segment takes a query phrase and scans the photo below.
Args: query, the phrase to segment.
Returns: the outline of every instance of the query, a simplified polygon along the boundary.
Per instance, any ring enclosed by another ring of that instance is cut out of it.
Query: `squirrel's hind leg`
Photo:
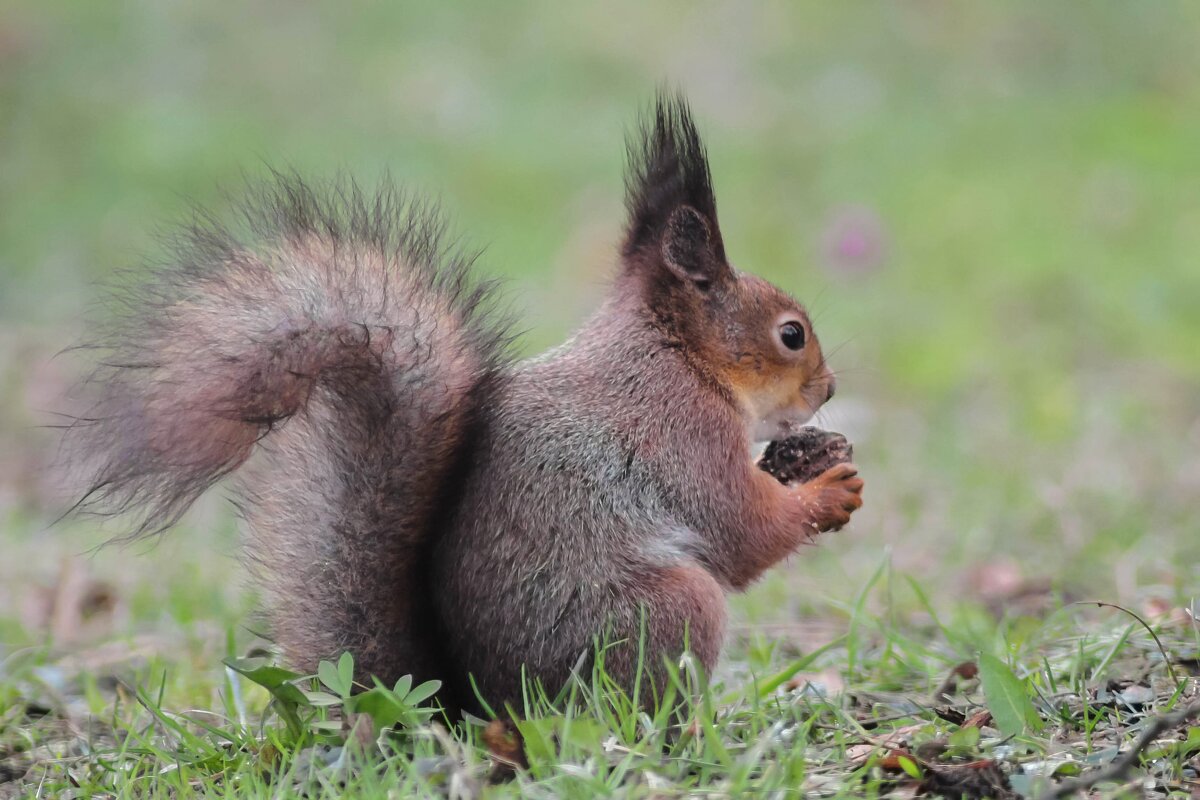
[[[666,662],[677,663],[685,650],[693,654],[708,675],[715,668],[723,641],[726,617],[726,594],[716,579],[694,561],[642,568],[632,578],[633,586],[619,597],[620,606],[611,613],[613,641],[621,642],[606,651],[605,668],[609,675],[631,691],[637,679],[639,644],[644,641],[640,704],[647,705],[663,695],[668,677]]]

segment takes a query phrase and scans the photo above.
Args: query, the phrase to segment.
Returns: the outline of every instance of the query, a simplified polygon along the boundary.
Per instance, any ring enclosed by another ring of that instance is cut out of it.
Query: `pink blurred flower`
[[[821,257],[823,265],[832,273],[855,274],[870,272],[882,266],[887,254],[887,234],[882,221],[877,213],[865,206],[850,206],[835,210],[826,221],[821,237]]]

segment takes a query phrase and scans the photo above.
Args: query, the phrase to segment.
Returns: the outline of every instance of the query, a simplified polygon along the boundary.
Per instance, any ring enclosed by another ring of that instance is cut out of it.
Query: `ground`
[[[1194,702],[1200,634],[1192,616],[1200,554],[1196,500],[1200,493],[1200,148],[1200,11],[1186,3],[833,6],[376,6],[299,9],[259,0],[237,8],[142,1],[123,5],[18,2],[0,17],[0,712],[0,796],[403,796],[409,793],[650,796],[766,794],[1038,793],[1127,753],[1152,720]],[[720,669],[709,684],[683,664],[680,709],[638,716],[589,678],[570,702],[516,709],[523,744],[477,725],[445,729],[404,705],[398,736],[358,726],[343,749],[336,686],[289,723],[267,704],[267,690],[223,664],[257,648],[255,602],[236,560],[237,525],[217,491],[159,543],[93,550],[121,527],[78,518],[51,524],[67,502],[52,470],[53,420],[83,361],[66,353],[99,282],[154,260],[154,233],[197,201],[220,208],[243,175],[279,163],[313,175],[344,169],[367,181],[386,167],[404,183],[437,195],[468,243],[487,246],[479,267],[504,277],[529,329],[520,346],[531,354],[558,340],[594,306],[620,230],[622,129],[663,80],[686,87],[708,140],[726,244],[734,263],[779,283],[807,303],[839,379],[839,395],[818,421],[851,437],[866,486],[866,505],[847,530],[821,538],[733,602],[733,625]],[[1192,792],[1200,734],[1185,723],[1162,731],[1103,793]],[[527,760],[511,776],[494,766],[505,755]]]

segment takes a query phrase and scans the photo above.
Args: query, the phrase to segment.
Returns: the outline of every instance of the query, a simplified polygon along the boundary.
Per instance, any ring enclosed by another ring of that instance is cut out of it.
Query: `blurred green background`
[[[708,141],[727,246],[735,264],[776,281],[808,304],[841,383],[821,422],[851,434],[867,483],[867,506],[849,529],[794,558],[737,606],[747,620],[777,622],[846,606],[881,562],[920,579],[935,604],[1008,602],[1032,588],[1134,602],[1151,594],[1183,602],[1197,589],[1200,529],[1200,5],[1184,2],[962,4],[958,3],[348,3],[18,2],[0,8],[0,522],[0,630],[13,642],[38,635],[29,593],[54,583],[62,558],[98,544],[107,535],[86,519],[46,528],[65,500],[46,466],[55,441],[44,425],[82,364],[53,354],[75,338],[99,283],[154,258],[156,230],[185,214],[191,201],[221,209],[226,192],[274,164],[318,176],[344,169],[368,184],[386,170],[413,189],[438,196],[465,242],[486,248],[482,269],[506,277],[529,331],[522,344],[530,354],[560,340],[599,300],[622,224],[623,133],[661,83],[686,89]],[[86,561],[132,608],[131,622],[240,617],[252,601],[239,590],[231,517],[216,500],[204,504],[181,531],[144,556],[110,547]]]

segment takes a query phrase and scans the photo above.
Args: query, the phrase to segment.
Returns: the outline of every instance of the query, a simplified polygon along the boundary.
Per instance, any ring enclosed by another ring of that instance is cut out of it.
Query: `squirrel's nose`
[[[836,382],[833,376],[830,376],[827,385],[827,390],[826,403],[833,398],[835,393],[836,387]]]

